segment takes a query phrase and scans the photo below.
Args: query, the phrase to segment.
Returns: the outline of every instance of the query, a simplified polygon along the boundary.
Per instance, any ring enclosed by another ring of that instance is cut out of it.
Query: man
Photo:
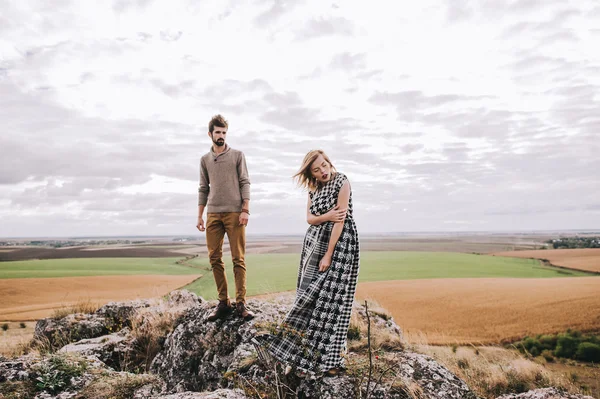
[[[220,115],[215,115],[209,123],[208,135],[213,142],[210,151],[201,158],[198,209],[198,220],[197,227],[201,232],[206,231],[206,241],[211,265],[219,297],[219,305],[208,317],[208,321],[215,321],[228,315],[233,310],[229,299],[226,274],[222,257],[222,249],[225,232],[227,235],[231,251],[236,291],[236,313],[245,320],[250,320],[255,316],[246,307],[245,299],[246,291],[245,240],[245,231],[249,218],[250,184],[244,153],[233,149],[225,143],[229,123]],[[207,210],[207,219],[205,224],[203,217],[205,206]]]

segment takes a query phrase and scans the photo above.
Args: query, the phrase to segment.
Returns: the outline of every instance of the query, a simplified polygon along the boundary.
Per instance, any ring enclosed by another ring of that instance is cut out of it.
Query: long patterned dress
[[[347,334],[359,270],[359,243],[357,230],[353,217],[352,195],[350,195],[347,213],[342,232],[334,250],[330,267],[324,272],[319,272],[319,263],[327,250],[334,222],[328,222],[308,228],[304,241],[299,269],[295,302],[277,333],[259,336],[259,340],[274,357],[282,362],[294,365],[301,370],[312,372],[324,372],[330,369],[343,366],[347,340]],[[348,179],[343,173],[337,173],[324,186],[313,193],[309,193],[311,200],[310,212],[315,216],[323,215],[336,206],[340,189]]]

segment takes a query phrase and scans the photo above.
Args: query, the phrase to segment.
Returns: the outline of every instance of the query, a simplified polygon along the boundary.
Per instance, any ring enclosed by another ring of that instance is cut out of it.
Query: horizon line
[[[418,231],[375,232],[363,233],[360,235],[365,237],[372,236],[406,235],[413,234],[419,235],[428,234],[464,234],[487,233],[529,233],[527,234],[542,233],[579,232],[592,233],[596,232],[600,235],[600,228],[596,229],[574,229],[541,229],[519,230],[440,230]],[[0,240],[19,239],[80,239],[103,238],[165,238],[170,237],[174,238],[183,237],[192,237],[195,235],[189,234],[144,235],[100,235],[52,236],[22,236],[0,237]],[[293,233],[247,233],[246,237],[270,237],[274,236],[285,237],[295,237],[302,236],[305,234]]]

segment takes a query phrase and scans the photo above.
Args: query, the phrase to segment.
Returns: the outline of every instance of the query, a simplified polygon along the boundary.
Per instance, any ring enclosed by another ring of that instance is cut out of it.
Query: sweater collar
[[[210,151],[211,155],[216,159],[217,158],[220,156],[224,155],[229,152],[231,148],[226,144],[225,145],[225,149],[222,153],[218,154],[215,153],[213,149],[213,147],[211,144]]]

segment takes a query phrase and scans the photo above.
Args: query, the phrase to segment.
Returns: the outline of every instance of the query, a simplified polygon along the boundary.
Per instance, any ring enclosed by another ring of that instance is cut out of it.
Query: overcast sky
[[[39,236],[195,234],[199,157],[208,151],[207,124],[213,114],[222,113],[229,121],[228,144],[246,154],[251,181],[251,216],[248,233],[304,234],[306,195],[291,179],[308,150],[320,148],[329,154],[335,166],[351,180],[358,232],[579,229],[600,228],[600,5],[596,0],[534,0],[336,1],[179,1],[119,0],[112,2],[0,0],[0,236]]]

